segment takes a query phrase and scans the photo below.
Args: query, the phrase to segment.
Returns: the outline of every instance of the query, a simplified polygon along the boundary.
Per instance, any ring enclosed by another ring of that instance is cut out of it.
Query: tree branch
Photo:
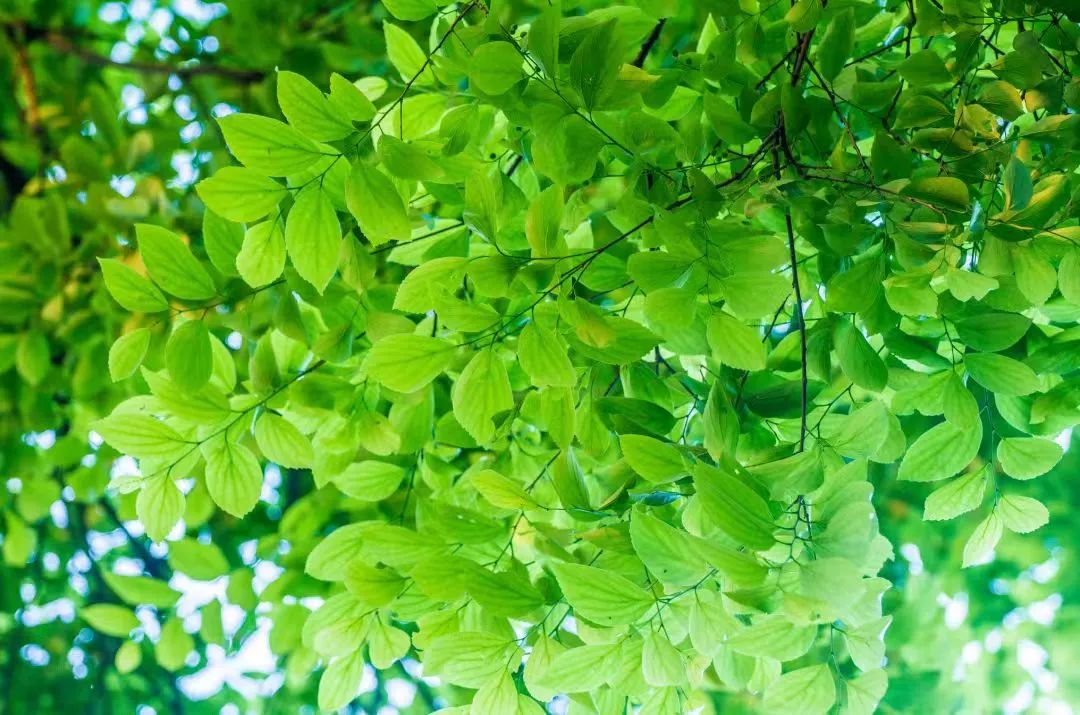
[[[799,448],[800,453],[804,450],[807,430],[808,386],[807,341],[806,329],[800,283],[799,281],[795,240],[790,211],[785,212],[785,220],[792,274],[792,285],[795,298],[794,314],[797,318],[800,341],[801,373],[801,406]]]
[[[203,75],[220,77],[242,82],[258,82],[267,74],[261,70],[236,68],[204,63],[183,65],[178,66],[166,63],[142,61],[123,62],[78,45],[61,33],[28,26],[7,24],[3,26],[11,33],[23,28],[25,32],[25,41],[42,40],[59,53],[75,57],[90,65],[101,67],[109,67],[151,74],[165,74],[176,75],[183,78]]]
[[[652,30],[641,47],[637,55],[631,64],[636,67],[641,68],[650,52],[657,42],[667,21],[667,18],[661,18]]]

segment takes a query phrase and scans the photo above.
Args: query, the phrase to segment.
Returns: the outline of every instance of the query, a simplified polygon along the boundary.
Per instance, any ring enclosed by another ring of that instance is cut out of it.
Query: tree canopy
[[[595,0],[422,0],[262,2],[255,0],[11,1],[0,9],[0,713],[289,713],[318,711],[488,714],[1069,712],[1080,703],[1079,450],[1070,442],[1080,409],[1080,13],[1074,0],[648,0],[619,6]]]

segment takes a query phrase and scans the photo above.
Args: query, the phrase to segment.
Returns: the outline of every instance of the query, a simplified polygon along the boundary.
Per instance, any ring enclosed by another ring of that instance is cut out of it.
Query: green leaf
[[[92,423],[91,428],[97,432],[111,445],[118,450],[138,458],[155,458],[165,460],[178,457],[192,448],[191,444],[167,424],[145,414],[119,412]]]
[[[343,581],[345,572],[350,560],[356,556],[360,549],[366,524],[361,522],[335,529],[320,541],[308,555],[304,570],[313,578],[325,581]]]
[[[902,190],[902,194],[940,209],[962,212],[968,210],[970,202],[970,195],[967,185],[958,179],[951,177],[916,178]]]
[[[209,382],[213,367],[213,359],[211,342],[212,338],[203,320],[187,320],[173,329],[166,346],[166,363],[171,378],[183,390],[196,391]]]
[[[572,56],[569,67],[569,76],[571,85],[581,98],[587,110],[592,111],[603,103],[615,88],[623,50],[623,46],[616,20],[612,19],[602,23],[589,30]]]
[[[342,139],[352,133],[353,129],[349,118],[312,83],[301,75],[289,71],[277,70],[277,97],[280,108],[291,126],[308,138],[321,142],[327,142]]]
[[[754,273],[737,273],[719,280],[727,306],[737,317],[747,320],[761,319],[772,316],[791,294],[791,280],[776,273]]]
[[[645,636],[642,652],[642,674],[646,683],[654,687],[676,686],[683,685],[687,682],[687,664],[684,660],[682,653],[662,634],[654,631]]]
[[[823,0],[797,0],[793,6],[789,9],[784,18],[791,26],[794,31],[801,33],[806,32],[815,27],[821,16],[823,8]]]
[[[990,555],[1002,537],[1004,523],[997,509],[996,509],[977,525],[965,544],[963,551],[962,567],[967,568],[984,562]]]
[[[164,670],[172,672],[182,668],[188,656],[194,648],[194,639],[184,630],[183,621],[174,615],[162,628],[159,639],[155,646],[155,660]]]
[[[961,301],[981,300],[992,290],[998,287],[1000,283],[995,279],[969,270],[951,270],[946,275],[945,282],[953,296]]]
[[[134,671],[142,664],[142,652],[139,644],[134,641],[126,640],[117,651],[114,663],[118,672],[125,675]]]
[[[1045,506],[1035,498],[1015,495],[1006,495],[1001,498],[995,510],[995,514],[999,515],[1002,523],[1011,531],[1018,533],[1029,533],[1040,528],[1049,521],[1049,514]]]
[[[487,42],[475,49],[470,59],[468,67],[470,82],[485,94],[498,95],[505,93],[523,77],[522,64],[522,57],[512,43],[501,41]]]
[[[855,385],[871,391],[879,392],[885,388],[888,380],[888,370],[884,362],[859,330],[850,321],[842,320],[836,326],[834,341],[841,369]]]
[[[405,475],[405,470],[394,464],[372,460],[349,464],[343,471],[332,478],[332,482],[347,496],[366,502],[376,502],[388,498],[397,490]]]
[[[961,430],[968,430],[976,428],[979,418],[979,410],[975,398],[956,374],[952,372],[945,382],[942,397],[944,415],[947,421]]]
[[[330,80],[330,90],[329,101],[335,108],[337,113],[355,122],[364,122],[373,119],[376,113],[376,109],[371,99],[367,97],[361,89],[338,73],[332,73]]]
[[[252,169],[237,167],[224,167],[196,185],[198,195],[212,212],[225,219],[236,222],[249,222],[265,217],[276,209],[278,205],[288,194],[287,189],[279,183]]]
[[[299,173],[309,168],[325,154],[319,146],[288,125],[270,118],[251,114],[237,113],[220,118],[218,122],[230,150],[237,159],[248,168],[269,176],[286,176]]]
[[[168,310],[168,303],[161,291],[148,279],[140,275],[127,265],[116,259],[98,258],[105,284],[110,294],[121,306],[130,311],[151,313]]]
[[[979,104],[995,114],[1009,121],[1013,121],[1024,113],[1023,99],[1018,89],[1009,83],[1002,81],[993,81],[985,84],[979,95]]]
[[[404,81],[419,86],[431,84],[434,80],[434,75],[430,67],[427,67],[427,56],[410,34],[400,27],[384,21],[383,28],[387,51],[387,56],[391,63],[398,71]]]
[[[314,461],[314,454],[310,440],[291,422],[278,414],[267,412],[260,416],[255,425],[254,436],[257,445],[265,458],[284,467],[294,469],[303,469],[310,468]]]
[[[151,331],[147,328],[139,328],[122,336],[115,341],[109,350],[108,363],[110,375],[113,381],[119,381],[132,376],[141,364],[147,352],[151,338]]]
[[[812,492],[820,486],[824,478],[821,452],[817,450],[796,453],[791,456],[771,462],[754,465],[748,469],[758,483],[768,487],[772,499],[787,501],[792,501],[802,494]]]
[[[136,231],[140,252],[151,277],[166,292],[183,299],[194,300],[205,300],[215,296],[216,290],[213,281],[201,264],[194,257],[188,247],[178,235],[160,227],[147,224],[136,224]]]
[[[964,362],[969,375],[977,382],[989,391],[1003,395],[1016,396],[1028,395],[1041,389],[1041,384],[1036,374],[1025,364],[1008,357],[992,353],[973,353],[965,356]]]
[[[136,503],[136,513],[148,536],[155,542],[163,541],[183,515],[185,504],[184,496],[171,477],[163,475],[149,479],[139,492]]]
[[[521,510],[534,508],[536,503],[521,484],[491,469],[485,469],[470,476],[469,481],[483,498],[495,507],[504,509]]]
[[[988,465],[980,469],[964,475],[937,489],[926,498],[923,520],[948,520],[973,510],[981,504],[989,478],[991,469]]]
[[[1058,286],[1062,296],[1070,303],[1074,305],[1080,305],[1080,250],[1071,250],[1061,260],[1058,270]]]
[[[377,245],[393,240],[406,240],[412,232],[405,205],[390,179],[376,168],[368,165],[361,161],[353,165],[346,184],[346,201],[350,212],[356,219],[361,230],[371,243]]]
[[[611,626],[636,622],[655,601],[647,592],[624,577],[603,569],[579,564],[559,563],[553,565],[553,570],[567,601],[578,615],[600,625]]]
[[[573,450],[565,449],[553,463],[550,469],[552,484],[561,504],[568,509],[578,508],[583,509],[589,509],[590,504],[587,486],[584,480],[584,474]]]
[[[534,256],[541,257],[550,256],[556,245],[559,235],[559,231],[565,208],[563,193],[561,187],[553,184],[532,199],[527,211],[525,228],[526,236]]]
[[[392,136],[385,135],[380,138],[378,145],[378,154],[383,166],[392,176],[409,181],[422,181],[440,179],[444,177],[443,168],[418,143],[404,142]]]
[[[797,712],[809,715],[823,715],[830,711],[836,699],[836,692],[833,675],[828,665],[822,664],[802,668],[785,673],[766,689],[763,700],[766,711],[774,713],[788,713]]]
[[[681,529],[669,525],[643,511],[635,511],[630,519],[630,537],[635,551],[652,574],[662,582],[682,586],[690,586],[698,583],[705,574],[707,566],[704,560],[698,555],[688,534]]]
[[[719,461],[724,455],[733,453],[737,444],[740,426],[738,416],[722,386],[717,381],[710,390],[703,416],[704,424],[704,430],[703,441],[707,451],[712,458]]]
[[[753,550],[761,551],[770,548],[775,542],[773,535],[774,526],[768,506],[764,499],[737,478],[719,469],[699,464],[694,475],[694,483],[701,506],[713,525],[721,529],[739,544]]]
[[[549,644],[551,639],[545,639],[542,643],[538,661],[534,663],[532,653],[526,665],[525,680],[532,693],[575,693],[592,691],[604,685],[607,680],[605,669],[618,655],[617,647],[613,644],[586,645],[554,652],[555,648]]]
[[[1022,294],[1034,305],[1042,305],[1050,298],[1054,291],[1057,276],[1055,270],[1048,260],[1042,256],[1034,245],[1014,247],[1013,257],[1017,286]]]
[[[1006,199],[1006,210],[1018,211],[1024,209],[1031,200],[1033,193],[1033,185],[1029,171],[1022,161],[1014,156],[1005,167],[1003,183]]]
[[[878,704],[885,694],[888,688],[888,678],[883,670],[874,670],[852,679],[845,681],[847,711],[854,715],[871,715],[878,711]]]
[[[175,605],[181,594],[172,588],[164,581],[137,575],[124,575],[106,571],[101,574],[109,589],[131,606],[150,605],[160,608],[169,608]]]
[[[394,391],[408,393],[414,392],[426,386],[448,367],[454,355],[454,346],[445,340],[410,334],[388,335],[375,343],[363,361],[362,368],[370,378]]]
[[[465,687],[480,688],[505,670],[517,668],[521,658],[521,652],[512,636],[501,636],[484,632],[463,630],[442,635],[431,642],[426,651],[426,665],[432,674],[450,683]]]
[[[573,184],[588,180],[596,171],[599,154],[605,143],[603,136],[584,119],[575,113],[560,115],[535,127],[536,135],[532,143],[533,161],[538,172],[559,184]]]
[[[503,670],[493,679],[478,689],[470,706],[470,713],[474,711],[478,713],[518,713],[518,692],[513,679],[507,671]]]
[[[850,57],[854,47],[855,35],[855,20],[853,8],[845,8],[836,14],[829,24],[823,37],[817,47],[817,54],[815,62],[816,68],[824,79],[828,81],[834,80]]]
[[[568,352],[554,332],[540,326],[534,322],[530,322],[521,332],[518,342],[518,356],[522,369],[528,374],[533,385],[540,387],[573,387],[577,380],[577,375],[569,357]]]
[[[885,649],[884,636],[893,618],[889,616],[869,622],[854,629],[847,630],[844,634],[844,640],[852,660],[859,669],[865,672],[869,672],[882,667],[885,662]]]
[[[899,467],[897,478],[901,480],[926,482],[939,480],[953,476],[969,464],[976,457],[982,438],[982,427],[980,422],[972,428],[963,429],[949,422],[941,422],[920,435],[908,449]]]
[[[654,483],[664,483],[672,481],[687,474],[687,468],[679,450],[672,445],[644,435],[626,434],[619,437],[624,458],[633,470],[647,480]]]
[[[345,571],[345,585],[348,591],[365,604],[377,607],[382,607],[391,603],[402,591],[404,587],[408,584],[408,580],[397,573],[394,569],[373,567],[358,558],[353,558],[348,564]]]
[[[1018,342],[1027,332],[1031,325],[1031,320],[1023,315],[1012,313],[989,312],[960,319],[955,324],[959,336],[964,343],[977,350],[991,352],[1007,349]]]
[[[285,229],[285,242],[290,259],[300,276],[313,285],[318,292],[322,293],[337,270],[340,254],[341,228],[331,202],[321,187],[311,186],[300,192],[289,214]]]
[[[540,8],[539,14],[532,23],[527,38],[527,45],[529,52],[537,58],[545,73],[551,79],[557,79],[559,72],[560,26],[562,19],[562,10],[560,2],[552,2]]]
[[[229,562],[219,548],[213,543],[201,543],[193,538],[188,537],[168,544],[168,562],[175,569],[198,581],[211,581],[221,576],[225,576],[229,571]]]
[[[208,256],[216,269],[225,276],[237,276],[236,259],[242,245],[245,231],[243,225],[225,219],[208,209],[204,211],[202,228],[204,246]]]
[[[426,261],[409,272],[399,286],[394,299],[394,309],[412,313],[425,313],[436,308],[460,286],[468,260],[458,256],[446,256]]]
[[[463,428],[481,445],[488,444],[495,434],[494,418],[500,413],[511,409],[514,405],[513,395],[505,367],[493,349],[480,350],[470,361],[454,384],[452,392],[453,413]]]
[[[275,217],[248,228],[244,235],[243,243],[236,257],[236,268],[243,280],[254,288],[260,288],[273,282],[280,276],[284,268],[286,255],[286,243],[281,221]]]
[[[362,651],[358,650],[354,653],[333,659],[320,677],[317,700],[320,709],[326,711],[334,711],[343,707],[353,700],[359,693],[364,673],[365,663]]]
[[[718,137],[726,143],[734,145],[742,145],[756,138],[758,133],[756,129],[748,124],[733,106],[720,95],[716,93],[709,92],[704,95],[704,109],[707,117]]]
[[[1064,451],[1056,442],[1036,437],[1016,437],[1002,439],[997,445],[996,456],[1004,472],[1013,478],[1025,480],[1040,476],[1053,469],[1062,458]]]
[[[813,625],[797,625],[780,615],[767,615],[758,618],[749,626],[740,630],[729,638],[727,642],[730,648],[737,653],[754,657],[766,657],[781,661],[789,661],[804,655],[810,648],[816,638],[817,628]]]
[[[411,644],[408,634],[399,629],[384,623],[377,621],[373,626],[368,639],[368,654],[372,664],[377,669],[384,670],[388,668],[396,661],[405,655]]]
[[[49,369],[51,363],[50,348],[48,340],[40,331],[32,330],[23,334],[18,343],[15,356],[15,364],[18,374],[30,385],[38,385],[43,381]]]
[[[707,322],[707,339],[714,357],[722,363],[737,369],[751,371],[764,369],[766,356],[765,345],[757,331],[726,313],[714,313]]]
[[[396,19],[408,21],[415,21],[424,19],[437,12],[438,6],[434,0],[383,0],[382,4]]]
[[[952,78],[944,62],[936,52],[930,49],[926,49],[914,53],[901,62],[897,69],[901,76],[914,87],[921,87],[952,82]]]
[[[258,502],[262,490],[263,474],[257,458],[247,448],[230,442],[222,435],[203,443],[201,450],[206,462],[206,485],[213,500],[221,509],[237,517],[242,517],[252,510]]]
[[[140,625],[138,619],[133,611],[123,606],[112,604],[96,604],[82,608],[79,612],[80,617],[96,630],[107,635],[124,638],[128,636],[130,632]]]

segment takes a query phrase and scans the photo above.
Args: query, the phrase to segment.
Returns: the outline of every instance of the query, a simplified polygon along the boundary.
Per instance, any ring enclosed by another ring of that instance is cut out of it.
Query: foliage
[[[413,684],[412,712],[535,713],[568,700],[571,713],[786,712],[989,711],[1044,678],[1013,656],[1034,638],[1065,673],[1076,658],[1072,597],[1078,451],[1063,448],[1080,417],[1080,217],[1078,185],[1080,13],[1065,0],[819,0],[633,4],[388,0],[374,5],[229,3],[196,19],[161,7],[141,19],[119,3],[16,7],[5,18],[4,71],[17,91],[2,111],[6,214],[0,236],[3,565],[4,713],[112,710],[215,712],[228,702],[258,711],[379,707],[393,677]],[[198,676],[266,636],[277,665],[254,697],[238,685],[195,697]],[[219,584],[208,599],[184,599],[197,580]],[[1045,698],[1080,703],[1072,682]],[[74,602],[79,613],[49,617],[49,605]]]

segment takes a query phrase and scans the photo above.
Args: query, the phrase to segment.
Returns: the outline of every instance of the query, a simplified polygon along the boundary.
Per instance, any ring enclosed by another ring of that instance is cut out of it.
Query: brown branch
[[[109,67],[150,74],[171,74],[184,78],[198,76],[216,76],[242,82],[257,82],[265,76],[264,71],[229,67],[210,64],[194,64],[177,66],[165,63],[139,61],[121,62],[83,47],[75,45],[70,39],[56,32],[47,32],[43,36],[46,43],[55,50],[63,54],[76,57],[90,65],[102,67]]]
[[[666,18],[661,18],[652,30],[641,47],[637,55],[631,64],[636,67],[641,68],[650,52],[658,41],[667,20]]]
[[[40,132],[41,124],[41,119],[36,81],[31,67],[22,28],[8,26],[6,30],[14,51],[14,69],[22,88],[25,100],[24,121],[32,135],[36,135]]]
[[[117,512],[108,499],[103,497],[98,501],[97,506],[113,521],[123,534],[131,549],[139,559],[143,561],[145,570],[154,578],[167,581],[171,576],[171,569],[165,561],[153,555],[142,541],[131,533]]]
[[[793,87],[798,85],[800,79],[803,66],[807,58],[812,40],[815,33],[815,29],[811,29],[806,34],[802,36],[792,71],[791,84]]]
[[[790,211],[785,212],[785,220],[792,274],[792,285],[795,298],[794,312],[798,319],[798,325],[800,340],[801,366],[801,406],[799,448],[800,453],[804,450],[807,430],[808,386],[808,356],[806,328],[800,284],[798,276],[798,263],[795,245],[795,239]]]

